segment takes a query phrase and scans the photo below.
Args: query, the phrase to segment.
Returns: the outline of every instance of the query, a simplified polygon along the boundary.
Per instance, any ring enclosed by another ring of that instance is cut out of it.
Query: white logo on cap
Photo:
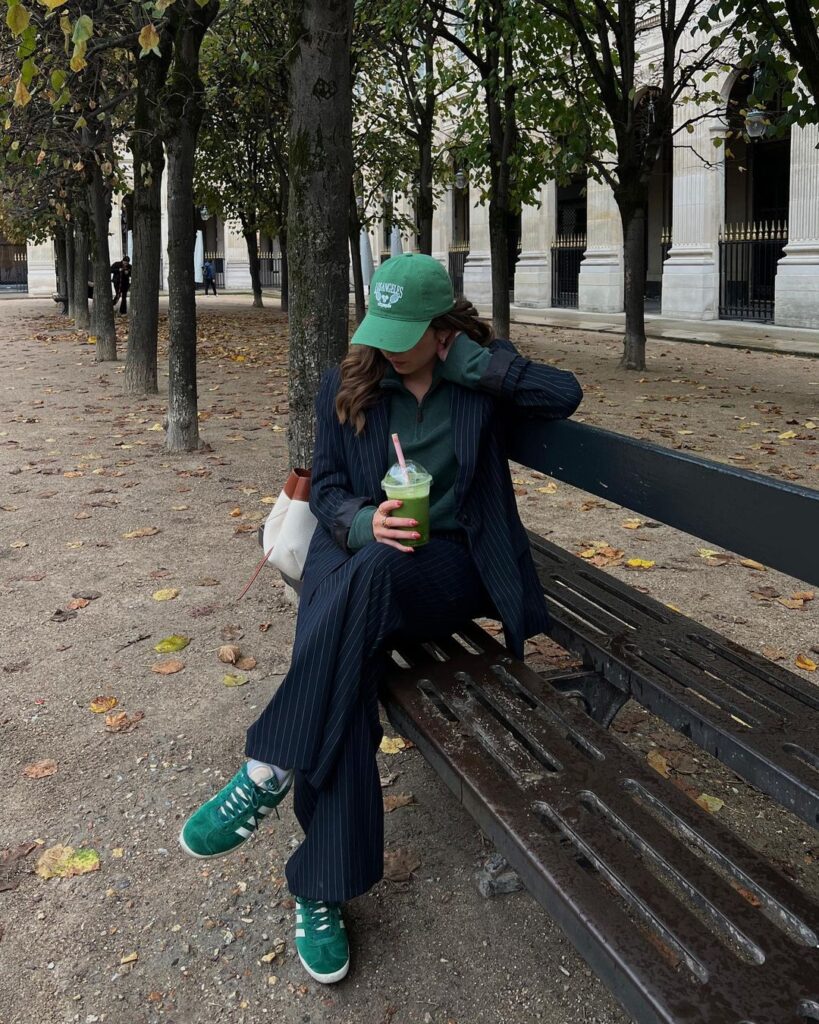
[[[389,309],[400,300],[403,294],[403,286],[390,282],[378,282],[375,286],[373,291],[376,302],[379,307],[383,309]]]

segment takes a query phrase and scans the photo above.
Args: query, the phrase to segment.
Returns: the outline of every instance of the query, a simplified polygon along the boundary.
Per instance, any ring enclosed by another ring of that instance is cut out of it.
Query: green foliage
[[[285,229],[288,182],[288,27],[282,5],[272,0],[230,0],[224,6],[223,16],[202,44],[202,75],[205,87],[205,113],[199,135],[196,158],[195,189],[198,201],[224,218],[241,220],[246,231],[280,235]]]

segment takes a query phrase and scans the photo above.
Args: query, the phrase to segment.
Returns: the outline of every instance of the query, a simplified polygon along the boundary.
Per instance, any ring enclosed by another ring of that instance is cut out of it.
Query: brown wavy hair
[[[365,411],[380,398],[379,384],[390,365],[378,349],[368,345],[356,345],[351,347],[340,365],[341,383],[334,402],[340,423],[350,422],[358,435],[363,431],[366,421]],[[477,311],[470,301],[462,298],[457,300],[451,311],[432,320],[430,326],[437,330],[455,330],[464,333],[482,346],[488,345],[493,337],[489,324],[479,319]]]

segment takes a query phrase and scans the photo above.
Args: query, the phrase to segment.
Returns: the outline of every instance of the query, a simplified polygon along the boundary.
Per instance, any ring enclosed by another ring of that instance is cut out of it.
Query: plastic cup
[[[393,512],[392,516],[417,520],[417,527],[403,528],[409,533],[420,533],[419,539],[409,537],[401,542],[407,546],[416,547],[426,544],[429,540],[429,498],[432,476],[419,463],[406,462],[406,470],[397,463],[392,466],[381,483],[388,499],[402,501],[402,506]]]

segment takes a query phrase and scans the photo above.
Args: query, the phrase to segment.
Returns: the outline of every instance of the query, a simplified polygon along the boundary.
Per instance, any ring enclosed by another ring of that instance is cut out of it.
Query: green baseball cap
[[[438,261],[427,255],[416,253],[406,253],[391,258],[380,265],[371,280],[368,312],[353,336],[351,343],[371,346],[391,352],[405,352],[415,346],[434,318],[450,311],[455,305],[454,292],[448,272]]]

